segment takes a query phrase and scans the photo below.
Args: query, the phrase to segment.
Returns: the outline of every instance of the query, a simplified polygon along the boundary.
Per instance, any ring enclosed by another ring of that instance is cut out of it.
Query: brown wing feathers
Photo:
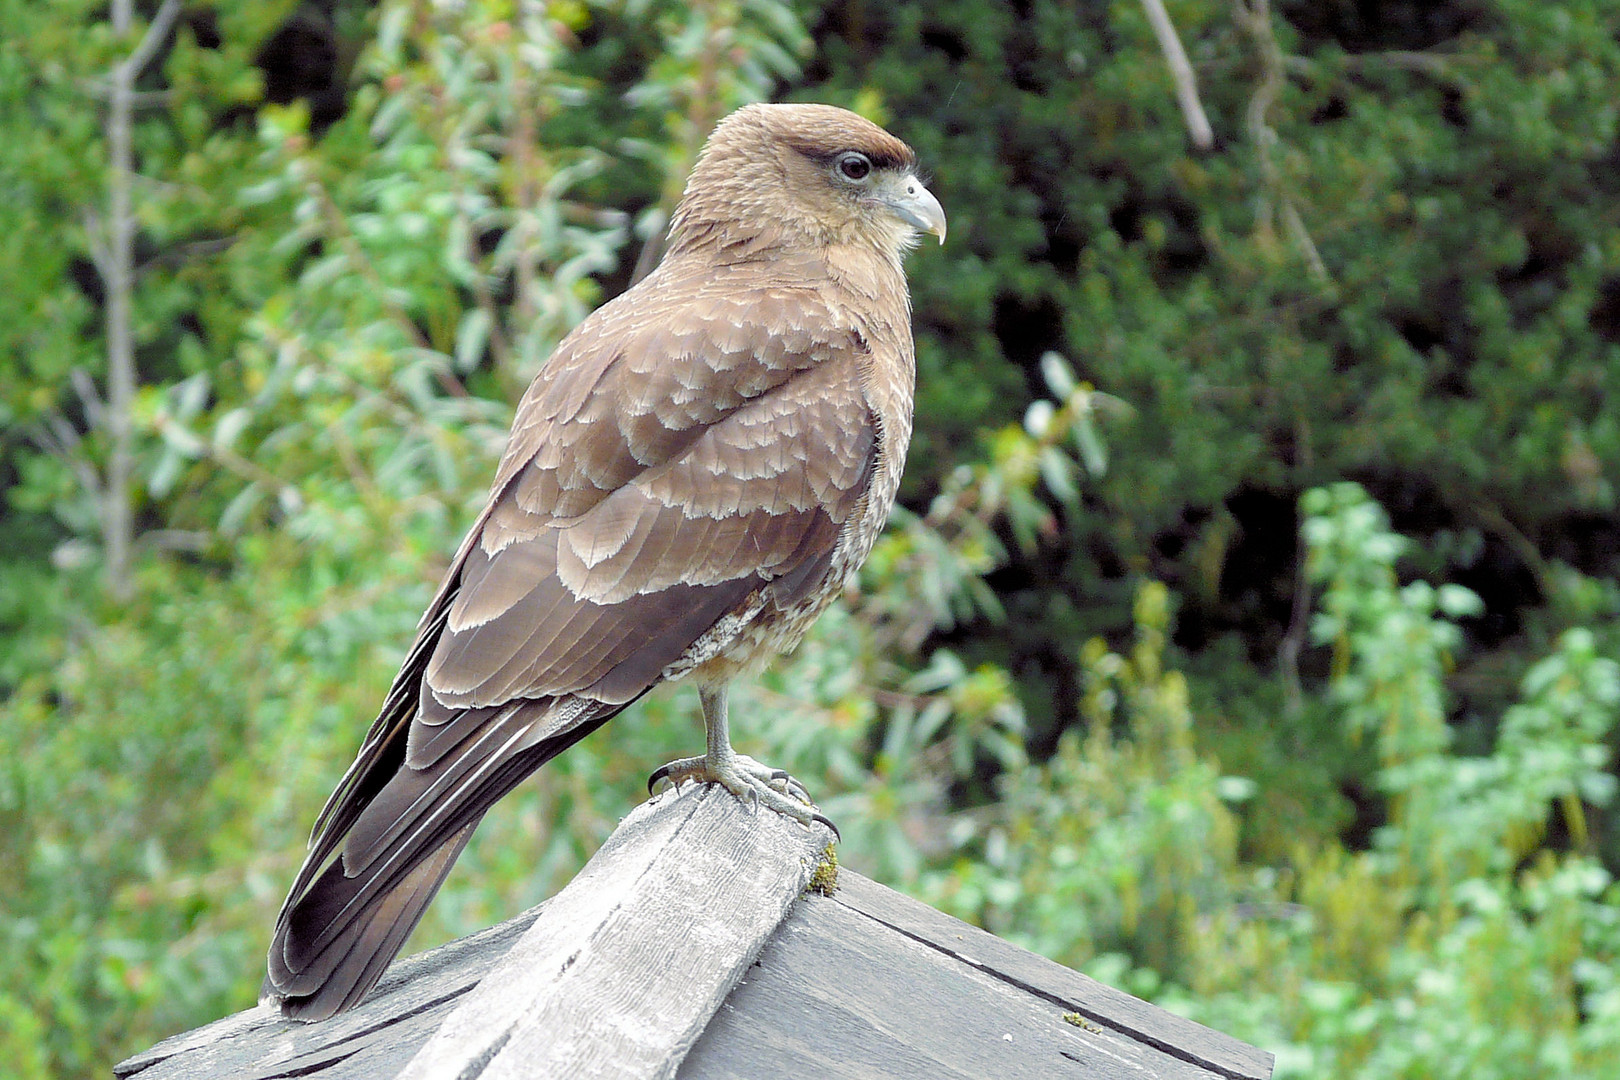
[[[277,932],[268,988],[289,1013],[315,1019],[353,1003],[403,941],[484,811],[526,775],[642,694],[702,635],[768,583],[802,568],[821,572],[871,468],[872,428],[849,354],[838,364],[825,343],[769,368],[728,327],[712,357],[701,356],[696,334],[673,339],[685,361],[662,369],[660,395],[620,390],[650,366],[642,351],[615,350],[601,374],[563,368],[526,399],[502,473],[509,474],[430,613],[350,780],[336,797]],[[594,390],[582,398],[572,387],[583,376]],[[548,410],[550,424],[530,419]]]
[[[349,1007],[369,989],[404,942],[483,814],[525,776],[599,726],[666,676],[701,661],[692,649],[728,617],[759,618],[816,600],[838,585],[829,576],[846,529],[864,512],[881,459],[884,425],[910,421],[874,413],[871,349],[862,328],[815,275],[815,253],[718,263],[690,252],[672,256],[646,281],[594,314],[560,346],[521,403],[488,505],[464,543],[357,758],[318,820],[310,852],[277,923],[264,993],[290,1015],[314,1020]],[[909,397],[909,345],[902,280],[896,297],[867,324],[904,330],[893,349],[906,374],[890,378]]]

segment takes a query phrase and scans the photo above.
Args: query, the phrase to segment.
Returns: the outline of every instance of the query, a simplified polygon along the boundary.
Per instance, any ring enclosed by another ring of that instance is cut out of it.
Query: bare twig
[[[478,261],[476,237],[469,228],[466,258],[471,270],[471,286],[477,306],[483,311],[489,325],[489,343],[498,370],[508,373],[511,369],[513,353],[498,306],[490,289],[486,274]]]
[[[1278,650],[1278,660],[1289,713],[1296,716],[1303,710],[1304,694],[1299,665],[1299,657],[1305,645],[1309,627],[1311,592],[1308,571],[1309,548],[1305,538],[1304,522],[1300,521],[1296,530],[1296,549],[1294,573],[1294,584],[1288,628]],[[1296,415],[1294,431],[1296,473],[1308,474],[1313,466],[1313,459],[1310,423],[1303,415]]]
[[[206,458],[218,464],[240,478],[256,483],[280,496],[290,492],[291,497],[301,501],[301,497],[296,488],[282,480],[266,468],[226,447],[214,443],[204,442],[201,453]],[[155,430],[161,435],[172,421],[160,416],[154,422]]]
[[[1194,72],[1162,0],[1142,0],[1142,4],[1166,60],[1175,88],[1177,98],[1193,145],[1200,151],[1209,151],[1214,145],[1213,132],[1198,95]]]
[[[533,252],[532,221],[536,197],[536,113],[538,104],[529,79],[521,34],[513,48],[513,82],[512,89],[514,122],[507,141],[508,149],[514,168],[513,200],[517,210],[515,226],[519,236],[516,244],[514,316],[519,326],[528,326],[538,315],[535,303],[536,277],[536,258]]]
[[[1364,71],[1382,66],[1426,75],[1438,79],[1452,79],[1461,73],[1458,69],[1478,62],[1480,57],[1404,50],[1390,50],[1377,52],[1342,54],[1334,62],[1347,70]],[[1323,65],[1305,57],[1289,55],[1285,60],[1287,68],[1295,74],[1313,77],[1321,74]]]
[[[469,200],[464,193],[458,199],[456,212],[459,225],[464,226],[465,244],[462,255],[468,267],[471,288],[476,302],[489,322],[488,343],[499,372],[510,371],[512,351],[503,321],[490,288],[486,268],[488,261],[479,251],[480,237],[469,207],[477,200]],[[458,113],[454,115],[445,94],[427,94],[425,104],[434,121],[433,142],[443,169],[449,176],[456,173],[455,152],[462,143],[462,124],[466,117]],[[521,95],[515,93],[512,108],[521,115],[526,107]],[[507,146],[507,153],[515,159],[516,147]]]
[[[132,412],[136,383],[132,314],[134,280],[133,257],[135,222],[132,195],[134,168],[132,141],[133,114],[136,102],[135,82],[161,46],[180,11],[180,0],[165,0],[129,57],[112,69],[107,127],[110,164],[107,230],[103,270],[107,294],[106,331],[108,356],[107,431],[111,447],[103,494],[103,536],[106,583],[115,598],[126,599],[131,591],[130,556],[134,528],[131,483],[134,462]],[[128,34],[133,20],[133,0],[113,0],[111,12],[114,35]]]
[[[381,494],[350,439],[340,423],[335,422],[326,426],[333,445],[365,508],[379,525],[386,525],[390,519],[386,501]]]
[[[154,91],[132,91],[131,96],[131,105],[137,109],[165,108],[175,99],[172,90],[165,89]],[[109,101],[112,94],[110,72],[105,76],[82,78],[76,81],[77,88],[87,96],[103,101]]]
[[[1319,284],[1328,284],[1330,280],[1325,264],[1286,185],[1275,157],[1279,139],[1269,120],[1269,112],[1286,83],[1287,62],[1272,26],[1268,0],[1235,0],[1235,16],[1238,24],[1254,40],[1261,63],[1261,79],[1245,112],[1246,129],[1255,149],[1261,184],[1256,210],[1256,228],[1264,241],[1274,234],[1275,216],[1280,213],[1283,230],[1296,248],[1312,279]]]
[[[213,533],[196,530],[154,529],[143,533],[137,541],[136,547],[161,551],[176,551],[194,553],[206,551],[213,539]]]
[[[122,65],[131,83],[154,57],[161,46],[181,9],[180,0],[165,0],[139,43]],[[121,34],[128,31],[131,14],[131,0],[114,0],[114,31]]]
[[[97,272],[104,282],[110,279],[113,273],[111,252],[107,245],[101,219],[94,206],[85,206],[81,213],[86,245],[88,253]]]
[[[1482,498],[1471,501],[1469,505],[1470,515],[1488,530],[1503,539],[1527,566],[1543,596],[1551,596],[1554,590],[1548,563],[1535,543],[1511,521],[1497,504],[1489,499]]]
[[[1293,200],[1285,195],[1282,201],[1282,216],[1285,229],[1296,245],[1312,278],[1319,283],[1327,283],[1329,276],[1325,264],[1304,223]]]
[[[58,413],[51,411],[44,416],[44,423],[35,423],[24,429],[25,434],[40,450],[68,464],[83,487],[96,501],[102,498],[101,477],[78,450],[82,441],[80,435],[67,420]]]
[[[157,267],[170,267],[183,265],[192,258],[200,258],[226,251],[236,243],[236,237],[220,237],[211,239],[194,241],[167,249],[155,254],[137,269],[142,270]]]
[[[643,244],[632,272],[631,281],[633,283],[642,279],[656,267],[662,255],[666,241],[666,231],[668,223],[668,214],[662,204],[653,209],[648,219],[647,237]]]
[[[100,429],[105,422],[104,413],[104,405],[92,378],[83,368],[75,366],[69,373],[70,381],[79,397],[85,412],[86,422],[91,429]]]

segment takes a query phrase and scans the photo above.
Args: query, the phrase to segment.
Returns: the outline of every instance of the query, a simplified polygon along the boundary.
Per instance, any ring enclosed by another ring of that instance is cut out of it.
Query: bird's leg
[[[785,794],[792,794],[804,803],[810,803],[807,791],[785,771],[770,768],[745,755],[737,754],[730,745],[728,697],[727,686],[703,687],[699,691],[705,723],[707,752],[704,756],[681,759],[661,767],[649,778],[649,791],[661,780],[668,780],[675,785],[689,781],[720,783],[740,798],[755,804],[754,792],[761,783]],[[734,774],[746,777],[755,783],[742,782],[741,789],[726,781]]]
[[[729,740],[728,687],[723,684],[699,689],[706,730],[707,752],[704,756],[677,760],[657,769],[648,780],[649,792],[663,779],[676,786],[688,780],[719,784],[743,801],[755,805],[763,805],[776,812],[804,823],[820,822],[837,831],[830,821],[817,812],[804,786],[784,771],[771,768],[733,750]]]

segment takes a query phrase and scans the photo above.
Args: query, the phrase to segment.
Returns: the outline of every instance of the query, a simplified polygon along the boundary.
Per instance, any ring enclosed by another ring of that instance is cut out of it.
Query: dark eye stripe
[[[866,159],[873,170],[900,169],[911,170],[915,165],[915,159],[909,155],[903,156],[871,148],[859,149],[847,146],[831,151],[805,146],[796,146],[792,148],[809,159],[827,168],[833,168],[841,158],[849,154],[858,154]]]

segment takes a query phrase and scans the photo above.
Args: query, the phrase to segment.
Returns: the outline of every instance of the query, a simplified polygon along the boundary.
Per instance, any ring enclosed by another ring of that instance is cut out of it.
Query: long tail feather
[[[479,732],[470,732],[465,744],[424,771],[403,767],[358,811],[341,811],[334,817],[351,823],[346,841],[321,835],[277,921],[260,1000],[278,1006],[284,1016],[314,1022],[354,1006],[376,983],[409,936],[488,808],[544,763],[575,744],[619,711],[619,706],[605,706],[579,716],[576,724],[548,738],[514,751],[511,737],[480,743]],[[520,717],[508,716],[508,733],[526,726]]]
[[[478,820],[469,823],[405,875],[403,879],[330,940],[323,949],[296,971],[288,966],[286,954],[295,941],[291,927],[304,920],[298,918],[306,901],[312,906],[326,909],[356,887],[359,879],[344,878],[340,860],[333,863],[278,928],[270,955],[270,972],[261,991],[261,1002],[277,1005],[284,1016],[303,1021],[319,1021],[352,1007],[378,982],[390,961],[399,952],[475,829]]]

